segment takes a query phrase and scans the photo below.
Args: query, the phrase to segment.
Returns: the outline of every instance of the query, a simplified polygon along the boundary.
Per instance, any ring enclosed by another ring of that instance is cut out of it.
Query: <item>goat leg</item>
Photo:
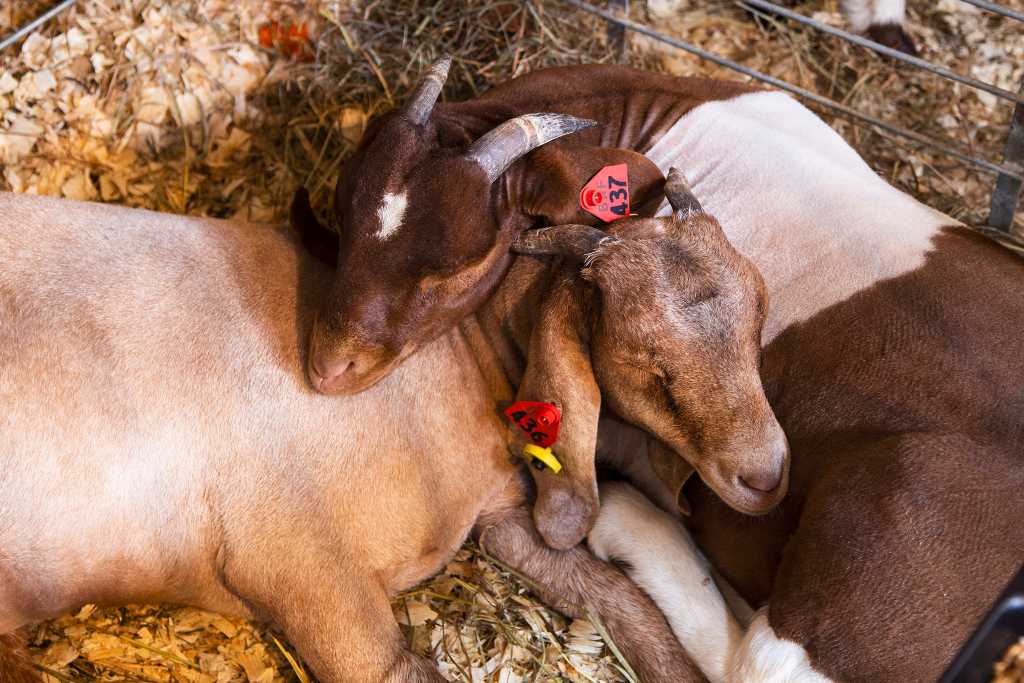
[[[258,610],[281,628],[321,683],[444,683],[445,679],[431,662],[408,651],[383,587],[371,578],[371,573],[346,572],[315,564],[300,566],[284,575],[275,574],[270,581],[248,586],[242,593]]]
[[[540,591],[540,598],[555,609],[573,618],[585,617],[588,608],[599,615],[615,643],[625,655],[641,680],[649,683],[701,681],[705,679],[680,645],[657,606],[618,568],[595,557],[581,546],[564,551],[553,550],[546,545],[535,528],[529,511],[523,506],[508,510],[503,516],[490,515],[490,524],[479,532],[478,541],[485,551],[529,578]]]
[[[662,608],[675,634],[711,681],[725,681],[730,658],[742,640],[743,631],[715,582],[710,564],[701,554],[678,519],[661,510],[634,488],[623,482],[606,482],[601,484],[602,507],[597,522],[588,539],[588,544],[598,557],[623,562],[631,579],[648,594],[654,596]]]
[[[0,683],[38,683],[39,677],[33,670],[23,634],[16,631],[8,634],[0,634]]]

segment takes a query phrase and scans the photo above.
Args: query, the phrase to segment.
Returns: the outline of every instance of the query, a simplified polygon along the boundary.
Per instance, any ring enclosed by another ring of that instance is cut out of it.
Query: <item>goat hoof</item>
[[[913,41],[899,24],[889,24],[872,25],[868,30],[869,37],[876,42],[909,55],[912,56],[918,56],[918,51]]]

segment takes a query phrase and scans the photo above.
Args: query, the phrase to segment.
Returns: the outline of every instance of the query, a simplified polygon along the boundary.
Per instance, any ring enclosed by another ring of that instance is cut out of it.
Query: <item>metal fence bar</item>
[[[628,29],[696,55],[702,58],[792,93],[820,105],[917,143],[932,148],[991,173],[1004,175],[1019,180],[1024,180],[1024,174],[1020,170],[957,151],[938,141],[921,134],[899,127],[853,109],[830,99],[715,54],[676,38],[658,32],[642,24],[618,17],[603,9],[589,4],[581,0],[563,0],[568,4]]]
[[[935,65],[923,59],[909,55],[866,38],[829,25],[765,0],[743,0],[743,4],[771,12],[866,48],[900,61],[949,79],[989,93],[995,96],[1020,104],[1024,103],[1024,95],[1012,92],[996,86],[961,74],[941,66]]]
[[[1021,13],[1007,7],[983,0],[962,0],[960,1],[1012,19],[1024,22],[1024,13]]]
[[[1022,187],[1021,178],[1016,178],[1000,173],[992,195],[988,223],[992,227],[1007,232],[1011,230]],[[1016,169],[1018,173],[1024,175],[1024,105],[1016,104],[1004,150],[1004,158],[1003,165]],[[1024,94],[1024,80],[1022,80],[1020,93]],[[1018,236],[1024,237],[1024,233]]]
[[[76,0],[64,0],[53,7],[35,19],[31,21],[0,41],[0,51],[1,51],[14,44],[40,26],[45,23],[58,14],[72,6]]]

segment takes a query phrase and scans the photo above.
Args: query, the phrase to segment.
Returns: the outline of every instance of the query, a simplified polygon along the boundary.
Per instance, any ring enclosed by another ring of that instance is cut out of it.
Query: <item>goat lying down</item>
[[[505,241],[534,224],[597,221],[580,207],[579,191],[606,164],[627,164],[633,203],[641,213],[660,188],[654,180],[672,165],[684,169],[704,207],[720,220],[731,242],[763,273],[771,303],[763,330],[762,378],[793,453],[789,495],[770,513],[754,520],[722,478],[707,477],[700,458],[709,441],[678,434],[679,424],[606,396],[610,411],[656,438],[701,475],[685,482],[686,528],[719,572],[760,612],[734,648],[734,627],[695,618],[682,628],[695,606],[687,590],[702,591],[703,565],[675,524],[651,523],[650,544],[641,530],[650,516],[628,500],[617,506],[618,487],[601,492],[602,513],[590,543],[626,563],[664,608],[691,655],[730,651],[738,680],[786,681],[815,676],[882,683],[935,680],[1019,566],[1024,542],[1024,393],[1020,330],[1024,328],[1024,261],[885,183],[829,125],[789,96],[731,82],[677,78],[613,66],[593,65],[540,70],[509,81],[470,101],[441,103],[428,115],[396,109],[372,124],[339,185],[335,205],[341,235],[333,235],[334,253],[342,264],[332,288],[324,291],[310,354],[319,370],[333,369],[319,389],[347,394],[367,387],[489,293],[504,269]],[[523,157],[496,179],[465,154],[471,142],[539,110],[601,122]],[[545,541],[556,546],[587,534],[596,515],[578,513],[581,506],[597,504],[591,469],[567,466],[558,480],[539,472],[535,519]],[[389,238],[380,240],[378,202],[393,194],[407,198],[403,213],[388,222]],[[562,488],[583,502],[561,520],[551,504]],[[669,382],[651,382],[669,401],[687,373],[663,372]],[[411,264],[400,278],[375,272],[378,262]],[[669,469],[675,495],[686,473]],[[705,670],[723,677],[728,664],[719,660]],[[433,171],[441,161],[452,172],[438,180]],[[420,247],[426,242],[443,245],[442,256]],[[644,575],[663,579],[652,587]]]
[[[724,391],[741,397],[749,419],[733,426],[752,445],[785,442],[756,375],[765,292],[758,272],[732,249],[714,218],[688,209],[669,218],[624,220],[612,236],[581,225],[550,228],[522,242],[525,251],[563,256],[552,263],[520,257],[490,304],[410,359],[377,387],[345,399],[320,396],[308,385],[302,353],[315,299],[331,275],[277,228],[3,193],[0,203],[0,643],[14,644],[18,628],[86,603],[177,602],[278,623],[322,681],[442,681],[435,667],[406,652],[387,598],[439,571],[471,532],[492,554],[536,580],[555,608],[578,615],[584,602],[596,609],[645,681],[700,679],[654,604],[619,571],[579,548],[551,551],[539,538],[528,513],[529,479],[509,456],[510,432],[496,409],[518,386],[533,399],[559,401],[564,411],[560,455],[570,467],[592,467],[602,390],[653,414],[697,409],[645,395],[643,378],[664,368],[693,365],[729,373],[715,378]],[[637,296],[662,302],[637,329],[625,314]],[[692,208],[695,202],[679,177],[667,185],[672,205]],[[19,680],[12,652],[0,653],[0,680]]]

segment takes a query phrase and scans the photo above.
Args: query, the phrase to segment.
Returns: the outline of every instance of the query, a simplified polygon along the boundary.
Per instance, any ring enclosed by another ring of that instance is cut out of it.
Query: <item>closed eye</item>
[[[668,409],[673,416],[681,416],[683,411],[676,401],[672,393],[669,388],[670,384],[670,379],[666,373],[657,378],[657,384],[662,394],[663,399]]]

